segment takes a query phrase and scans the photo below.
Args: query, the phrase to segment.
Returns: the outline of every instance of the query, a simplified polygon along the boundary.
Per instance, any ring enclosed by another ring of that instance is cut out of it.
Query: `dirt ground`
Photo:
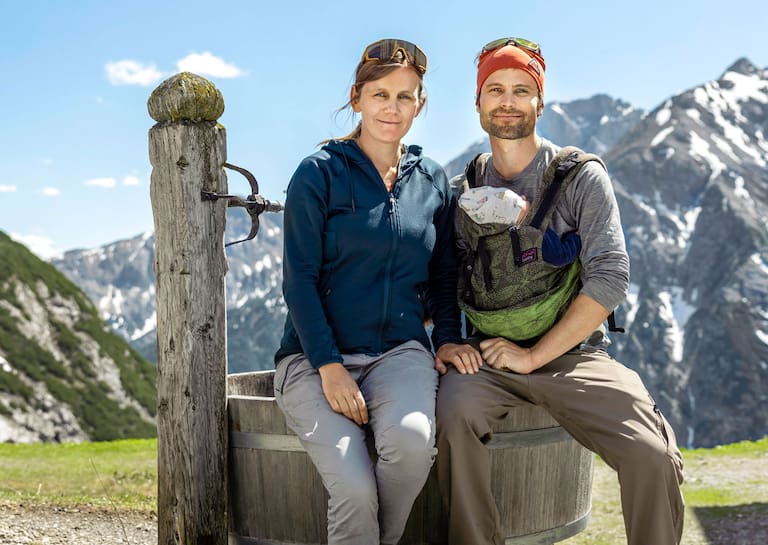
[[[47,507],[29,504],[0,504],[0,545],[94,545],[98,544],[133,545],[157,545],[157,519],[155,514],[122,512],[99,509]]]

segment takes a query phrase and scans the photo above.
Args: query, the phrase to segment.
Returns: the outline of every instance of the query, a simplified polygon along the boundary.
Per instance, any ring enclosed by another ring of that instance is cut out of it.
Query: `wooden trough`
[[[284,418],[273,397],[273,370],[228,375],[229,467],[229,545],[326,544],[327,496],[319,476],[295,435],[285,424]],[[495,430],[494,438],[488,446],[491,450],[494,493],[504,527],[507,545],[548,545],[575,535],[586,527],[590,515],[593,455],[574,440],[542,408],[532,405],[514,410]],[[413,508],[401,545],[444,545],[447,541],[446,520],[433,466],[428,481]]]

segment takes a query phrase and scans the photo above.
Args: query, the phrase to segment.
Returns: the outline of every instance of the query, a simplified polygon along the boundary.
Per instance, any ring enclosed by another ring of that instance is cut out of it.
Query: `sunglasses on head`
[[[513,45],[515,46],[531,52],[541,57],[541,48],[537,43],[523,38],[506,37],[494,40],[488,43],[483,47],[479,56],[483,54],[508,45]]]
[[[398,52],[421,72],[426,72],[427,66],[427,56],[418,46],[408,41],[396,39],[383,39],[368,45],[365,50],[362,57],[362,62],[379,61],[389,61],[395,58]]]

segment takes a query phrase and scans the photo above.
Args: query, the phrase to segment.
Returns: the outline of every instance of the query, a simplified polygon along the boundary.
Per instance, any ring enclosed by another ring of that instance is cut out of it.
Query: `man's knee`
[[[647,433],[641,437],[630,441],[621,449],[623,451],[620,469],[624,468],[634,472],[639,472],[646,475],[650,478],[670,473],[674,473],[679,481],[682,482],[682,460],[676,445],[670,445],[667,438],[660,434]]]
[[[470,437],[482,438],[488,436],[491,432],[488,416],[483,406],[475,396],[467,392],[456,392],[456,395],[448,389],[444,393],[441,389],[438,394],[436,409],[437,421],[437,436],[438,444],[445,443],[464,442]]]
[[[436,401],[436,409],[438,428],[443,424],[449,424],[466,419],[472,420],[477,416],[482,414],[482,409],[478,402],[478,398],[471,392],[465,383],[472,378],[456,373],[452,373],[442,377]]]

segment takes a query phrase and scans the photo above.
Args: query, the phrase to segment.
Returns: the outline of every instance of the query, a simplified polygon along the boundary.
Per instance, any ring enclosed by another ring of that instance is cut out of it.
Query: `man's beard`
[[[498,108],[481,117],[481,127],[491,136],[502,139],[512,140],[525,138],[530,136],[534,133],[536,120],[535,117],[531,117],[517,110],[506,110]],[[493,122],[494,117],[497,112],[520,114],[522,117],[517,121],[513,123],[506,122],[500,123]]]

